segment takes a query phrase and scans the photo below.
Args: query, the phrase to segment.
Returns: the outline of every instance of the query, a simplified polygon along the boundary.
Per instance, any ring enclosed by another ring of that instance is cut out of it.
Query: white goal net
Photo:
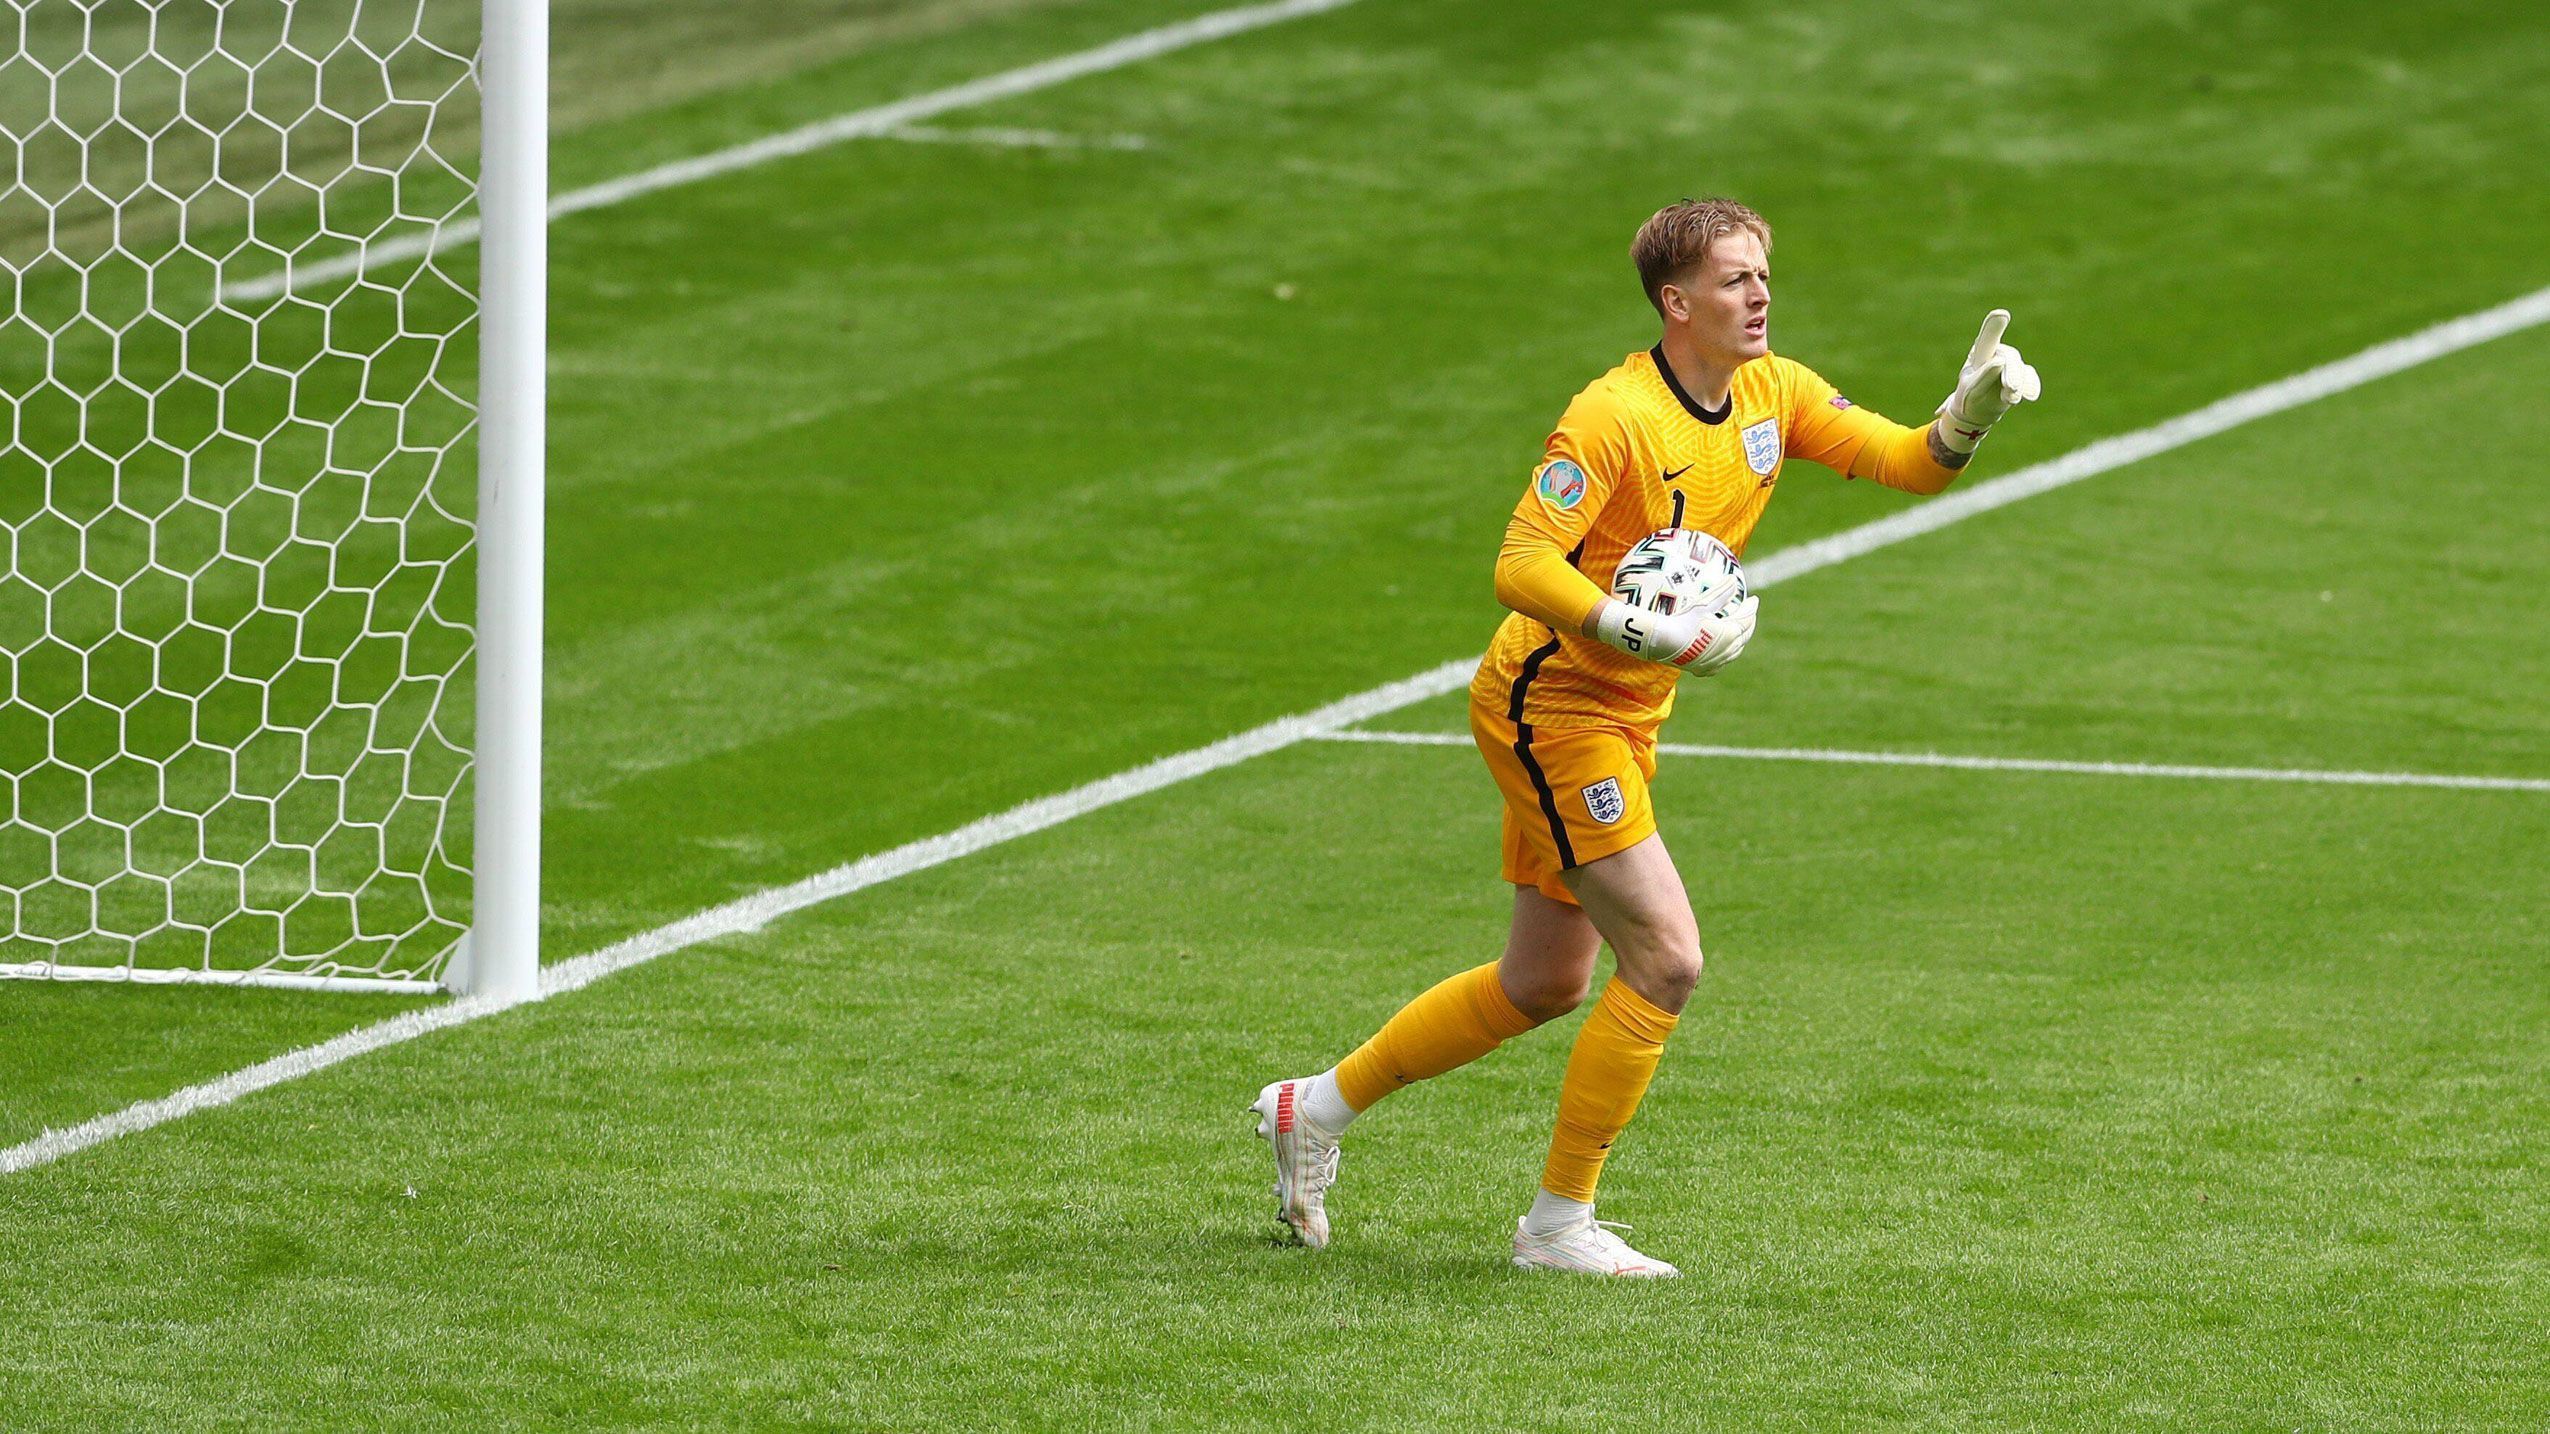
[[[446,981],[473,927],[473,772],[480,673],[480,249],[435,242],[478,233],[481,7],[438,0],[0,0],[0,271],[11,292],[0,317],[0,886],[0,974],[413,989]]]

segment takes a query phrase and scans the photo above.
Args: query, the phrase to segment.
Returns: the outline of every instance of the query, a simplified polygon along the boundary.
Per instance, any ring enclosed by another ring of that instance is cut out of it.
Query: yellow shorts
[[[1561,728],[1519,726],[1503,712],[1472,703],[1469,714],[1474,737],[1505,799],[1502,826],[1503,874],[1508,882],[1535,887],[1556,901],[1577,904],[1558,873],[1631,847],[1657,831],[1647,786],[1655,771],[1654,735],[1625,727]]]

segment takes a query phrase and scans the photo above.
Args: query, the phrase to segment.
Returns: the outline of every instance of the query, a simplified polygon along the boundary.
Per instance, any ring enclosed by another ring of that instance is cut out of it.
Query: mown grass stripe
[[[895,131],[941,115],[1004,100],[1235,35],[1341,8],[1357,0],[1280,0],[1210,13],[1119,38],[1105,44],[898,100],[854,110],[756,140],[660,165],[554,196],[548,209],[551,221],[863,138],[893,137]],[[352,252],[221,286],[219,298],[228,303],[259,302],[465,247],[480,238],[480,221],[470,217],[359,246]],[[923,130],[912,138],[943,138]]]
[[[1060,824],[1067,820],[1456,690],[1469,680],[1477,659],[1462,657],[1389,684],[983,818],[946,833],[871,855],[783,887],[739,899],[546,969],[542,996],[574,991],[603,977],[712,939],[759,929],[773,919]],[[2550,287],[2250,390],[2135,432],[2104,440],[1946,498],[1766,557],[1749,569],[1757,588],[1812,572],[2499,337],[2550,321]],[[376,1049],[494,1013],[502,1006],[466,1000],[401,1016],[1,1150],[0,1175],[14,1173],[310,1073]]]

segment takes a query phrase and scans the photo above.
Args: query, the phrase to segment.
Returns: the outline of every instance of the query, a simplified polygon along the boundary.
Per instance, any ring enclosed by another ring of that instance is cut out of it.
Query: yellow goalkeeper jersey
[[[1669,714],[1680,670],[1634,657],[1578,633],[1582,623],[1607,595],[1613,571],[1628,547],[1655,530],[1674,526],[1705,531],[1741,555],[1791,456],[1802,457],[1844,473],[1915,492],[1937,493],[1955,476],[1931,458],[1925,434],[1858,407],[1805,365],[1771,354],[1738,368],[1726,406],[1712,412],[1683,391],[1658,348],[1631,355],[1576,395],[1545,444],[1545,454],[1511,519],[1497,565],[1498,596],[1511,608],[1473,679],[1472,700],[1519,723],[1564,727],[1613,725],[1651,730]]]

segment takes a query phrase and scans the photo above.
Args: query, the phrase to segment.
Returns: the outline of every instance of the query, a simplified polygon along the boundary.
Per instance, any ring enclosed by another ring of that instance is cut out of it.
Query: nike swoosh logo
[[[1683,474],[1689,472],[1692,465],[1686,465],[1682,468],[1662,472],[1662,482],[1672,482]]]

